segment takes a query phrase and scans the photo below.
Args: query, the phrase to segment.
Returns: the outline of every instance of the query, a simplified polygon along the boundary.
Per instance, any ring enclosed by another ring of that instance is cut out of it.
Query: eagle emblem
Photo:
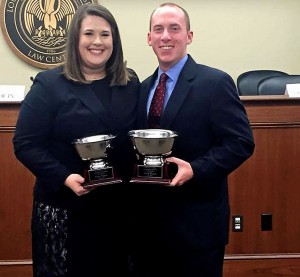
[[[37,44],[41,44],[44,46],[55,46],[64,43],[66,32],[67,31],[73,16],[75,12],[75,8],[71,2],[66,0],[28,0],[25,6],[24,11],[24,24],[26,29],[28,33]]]

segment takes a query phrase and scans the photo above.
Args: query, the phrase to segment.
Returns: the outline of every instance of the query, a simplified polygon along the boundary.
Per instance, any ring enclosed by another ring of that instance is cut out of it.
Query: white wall
[[[235,81],[239,74],[245,71],[255,69],[275,69],[284,71],[290,74],[300,74],[300,0],[187,0],[183,1],[178,0],[176,3],[183,6],[190,15],[192,29],[194,33],[193,43],[189,46],[188,51],[198,62],[222,69],[231,75]],[[149,24],[149,17],[152,11],[164,1],[150,0],[128,0],[124,1],[118,0],[99,0],[99,2],[108,8],[114,14],[120,29],[125,56],[129,67],[133,68],[142,80],[152,73],[157,65],[156,58],[146,40]],[[14,54],[5,41],[2,32],[0,32],[0,84],[25,84],[28,91],[31,82],[28,77],[34,76],[40,69],[27,64]]]

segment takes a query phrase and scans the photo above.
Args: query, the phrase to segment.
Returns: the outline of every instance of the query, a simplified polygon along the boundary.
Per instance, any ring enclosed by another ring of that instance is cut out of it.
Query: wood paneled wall
[[[253,130],[256,145],[255,154],[237,170],[229,176],[229,185],[231,208],[231,215],[243,215],[243,232],[230,232],[230,242],[226,249],[224,272],[225,277],[254,276],[258,277],[281,276],[300,276],[300,172],[299,168],[300,146],[300,99],[290,99],[284,96],[276,97],[241,97],[247,111]],[[31,253],[30,224],[32,201],[32,189],[34,178],[28,170],[16,160],[13,152],[12,139],[19,108],[19,104],[0,104],[0,169],[1,173],[0,190],[0,276],[7,277],[26,277],[32,276],[31,263]],[[272,231],[261,231],[261,217],[262,213],[272,213]]]
[[[243,215],[243,232],[230,232],[230,242],[226,249],[224,275],[228,277],[239,276],[255,276],[259,277],[280,276],[284,277],[293,276],[300,276],[300,172],[299,168],[300,146],[300,99],[291,99],[284,96],[253,97],[241,96],[242,100],[247,111],[254,135],[256,147],[254,155],[237,170],[229,176],[229,186],[231,209],[231,215]],[[261,231],[261,214],[268,214],[272,214],[272,231]]]
[[[26,277],[32,276],[31,263],[31,238],[30,225],[32,201],[32,194],[34,178],[32,174],[20,163],[16,159],[14,155],[12,141],[14,131],[19,108],[19,104],[0,104],[0,170],[1,174],[0,183],[0,270],[0,277]]]

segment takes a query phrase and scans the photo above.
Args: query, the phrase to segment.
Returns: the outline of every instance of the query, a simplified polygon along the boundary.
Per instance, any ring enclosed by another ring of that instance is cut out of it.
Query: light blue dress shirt
[[[172,93],[177,82],[180,73],[188,58],[187,54],[185,57],[180,60],[180,61],[167,71],[165,72],[168,76],[166,83],[166,90],[163,108],[164,110]],[[148,100],[147,105],[147,114],[149,111],[150,105],[156,88],[158,84],[160,76],[163,72],[159,67],[158,74],[158,75],[150,91]]]

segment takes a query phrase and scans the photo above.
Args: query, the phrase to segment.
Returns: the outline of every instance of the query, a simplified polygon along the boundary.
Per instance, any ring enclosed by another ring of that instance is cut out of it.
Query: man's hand
[[[86,194],[95,188],[85,188],[81,185],[84,183],[84,178],[78,174],[70,174],[65,181],[64,185],[65,184],[68,187],[75,193],[79,196],[81,196]]]
[[[191,165],[187,162],[186,161],[173,157],[171,157],[166,159],[167,162],[175,163],[178,167],[178,171],[174,178],[170,181],[170,186],[181,186],[192,178],[194,174]]]

